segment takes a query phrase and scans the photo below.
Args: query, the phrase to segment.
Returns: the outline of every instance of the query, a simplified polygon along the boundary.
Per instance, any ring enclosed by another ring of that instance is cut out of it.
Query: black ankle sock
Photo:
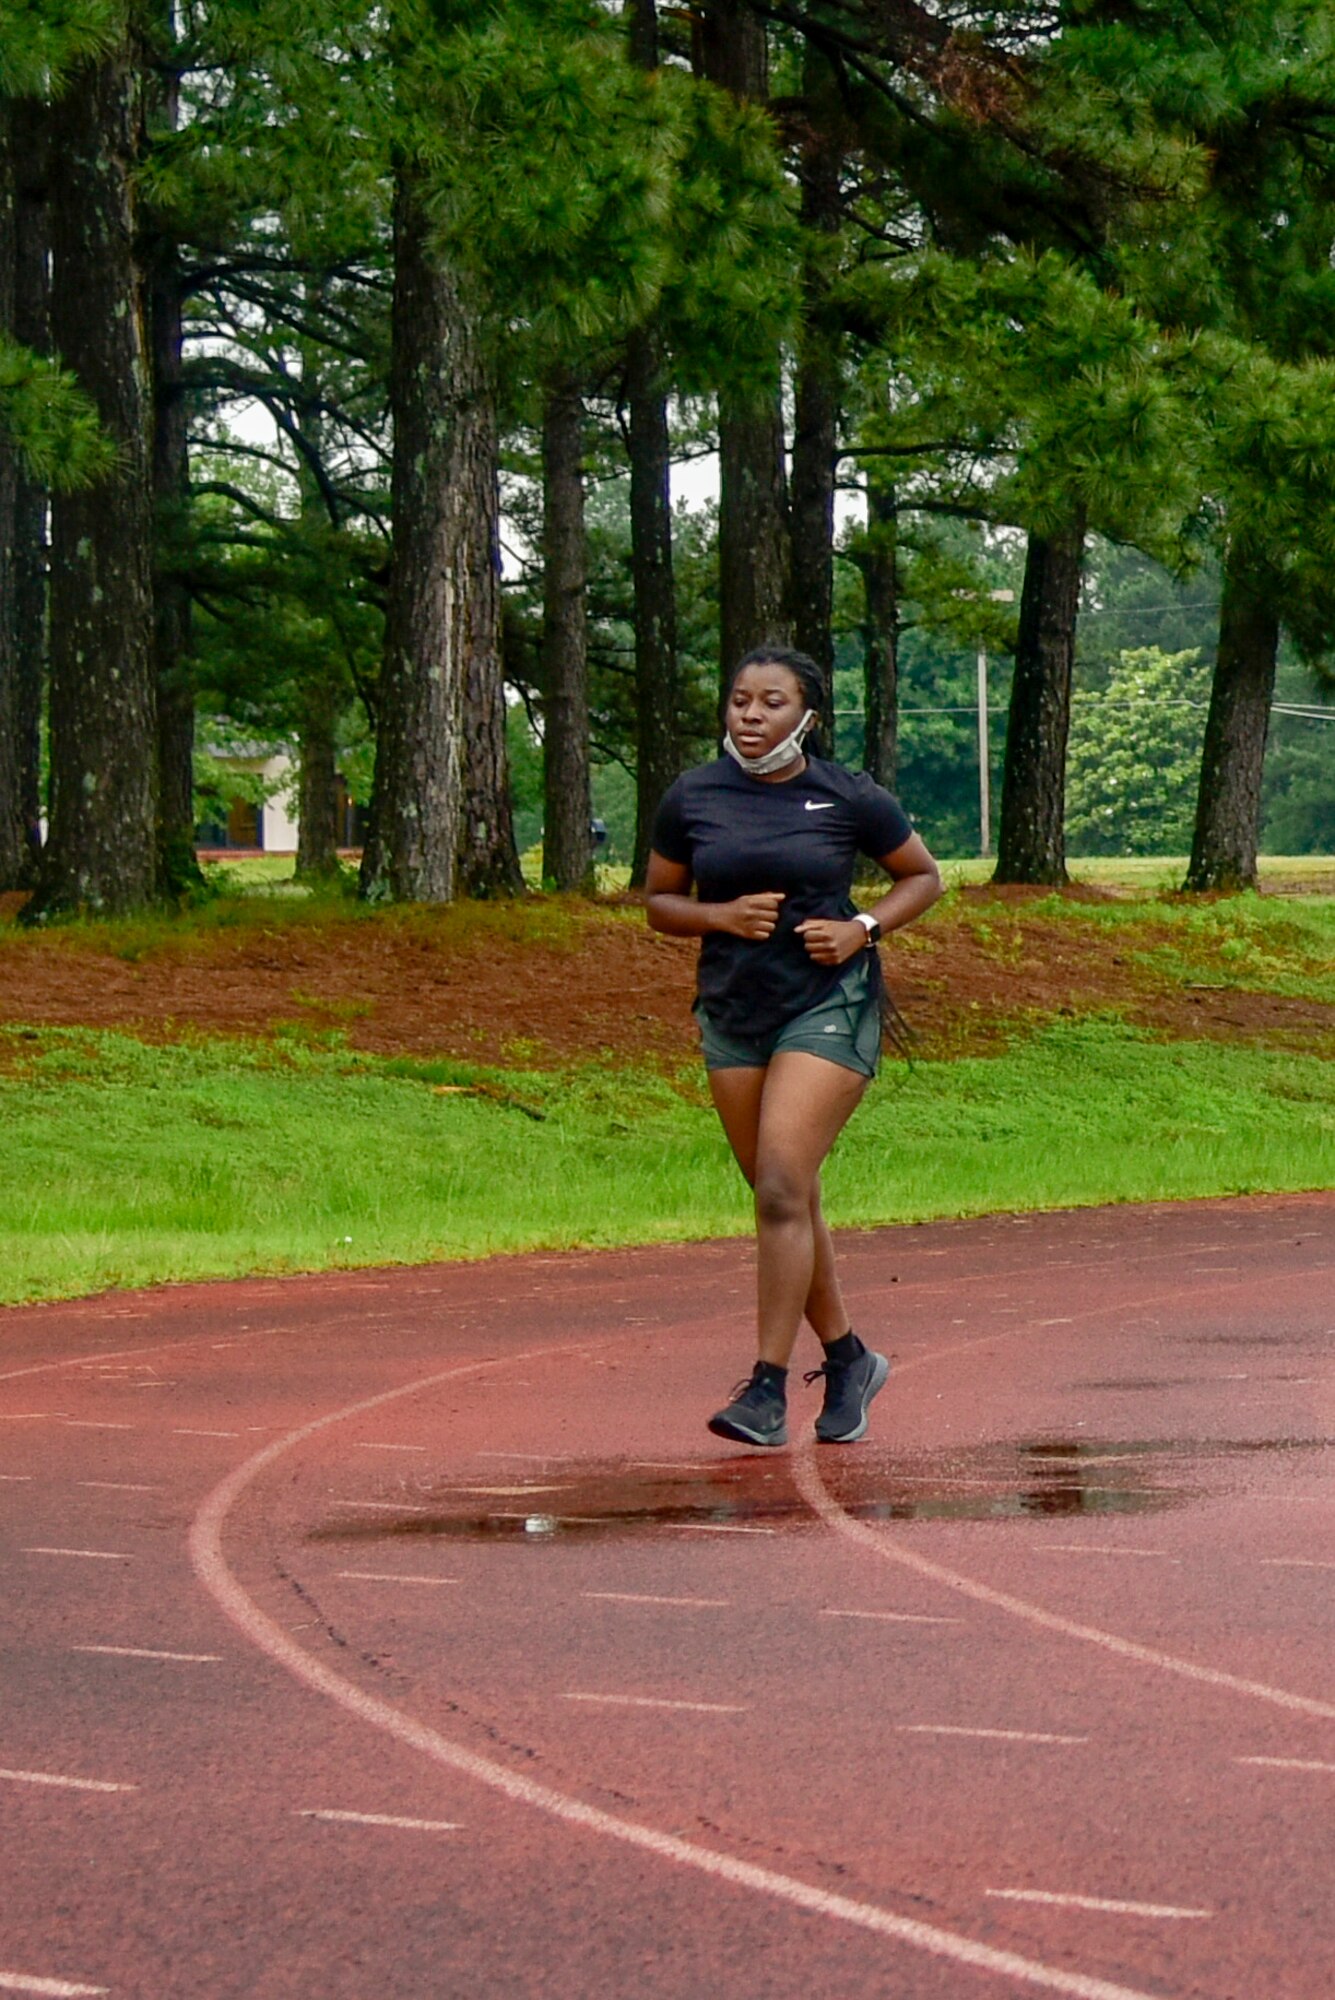
[[[837,1340],[825,1345],[824,1352],[827,1359],[839,1365],[846,1366],[857,1360],[864,1350],[861,1341],[851,1329]]]
[[[756,1363],[755,1374],[769,1387],[781,1395],[786,1393],[787,1368],[761,1360]]]

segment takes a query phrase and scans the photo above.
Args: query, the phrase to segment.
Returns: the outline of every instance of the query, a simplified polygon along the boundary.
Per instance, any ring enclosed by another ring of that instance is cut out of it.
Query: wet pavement
[[[939,2000],[1046,1990],[1096,2000],[1326,2000],[1335,1952],[1335,1551],[1335,1200],[1301,1197],[854,1233],[841,1241],[859,1325],[896,1359],[866,1442],[846,1449],[804,1443],[817,1398],[794,1393],[792,1451],[737,1453],[702,1428],[744,1353],[749,1252],[732,1244],[136,1295],[6,1316],[0,1372],[0,1547],[8,1579],[0,1769],[5,1818],[0,1983],[7,1990],[201,2000],[378,2000],[619,1992],[681,2000],[730,1986],[778,2000],[832,1991]]]

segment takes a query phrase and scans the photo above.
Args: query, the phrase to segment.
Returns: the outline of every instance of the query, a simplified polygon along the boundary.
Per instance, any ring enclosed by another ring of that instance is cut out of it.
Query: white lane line
[[[136,1791],[139,1786],[132,1784],[98,1781],[57,1774],[12,1770],[0,1770],[0,1780],[102,1793],[118,1793]]]
[[[1143,1461],[1146,1454],[1133,1452],[1108,1452],[1104,1453],[1044,1453],[1033,1461],[1035,1470],[1050,1466],[1066,1467],[1082,1467],[1106,1464]]]
[[[813,1464],[814,1445],[794,1453],[789,1463],[797,1489],[819,1517],[838,1534],[874,1551],[881,1559],[898,1563],[966,1597],[1063,1636],[1089,1644],[1121,1657],[1226,1691],[1243,1694],[1292,1711],[1335,1721],[1335,1703],[1299,1695],[1173,1655],[1049,1611],[1044,1607],[979,1582],[919,1554],[845,1514],[827,1492]]]
[[[74,1645],[70,1650],[80,1653],[187,1663],[203,1663],[220,1661],[222,1656],[211,1654],[162,1650],[88,1643]]]
[[[460,1830],[461,1823],[430,1820],[390,1815],[363,1813],[345,1810],[325,1809],[300,1809],[295,1815],[321,1821],[387,1827],[408,1830],[435,1832]]]
[[[303,1685],[325,1696],[347,1713],[444,1767],[557,1821],[834,1922],[840,1922],[941,1959],[1004,1976],[1072,2000],[1155,2000],[1145,1992],[1048,1964],[855,1899],[607,1812],[467,1748],[350,1682],[261,1611],[230,1570],[222,1551],[222,1533],[233,1506],[255,1479],[293,1449],[327,1429],[407,1396],[421,1395],[449,1381],[521,1360],[551,1360],[590,1350],[587,1342],[453,1367],[316,1418],[281,1437],[232,1470],[204,1500],[189,1529],[189,1556],[199,1581],[248,1640]]]
[[[188,1427],[174,1427],[172,1435],[198,1437],[223,1438],[233,1438],[239,1435],[238,1431],[227,1429],[208,1429]]]
[[[954,1617],[926,1614],[910,1614],[898,1612],[854,1609],[822,1608],[821,1615],[865,1620],[919,1624],[958,1624],[964,1621]]]
[[[1162,1550],[1119,1545],[1107,1545],[1090,1543],[1072,1544],[1039,1543],[1034,1546],[1040,1552],[1046,1552],[1134,1557],[1141,1558],[1156,1558],[1180,1566],[1181,1559],[1172,1557]]]
[[[671,1523],[670,1525],[682,1532],[692,1532],[722,1534],[774,1535],[778,1531],[772,1527],[735,1524]]]
[[[1335,1570],[1335,1561],[1300,1558],[1271,1558],[1261,1560],[1261,1566],[1289,1567],[1328,1570]]]
[[[367,1441],[356,1441],[355,1448],[377,1450],[417,1453],[425,1453],[428,1448],[424,1446],[391,1442]]]
[[[22,1475],[0,1474],[0,1483],[30,1483],[33,1477],[32,1475]]]
[[[339,1580],[357,1580],[415,1585],[433,1585],[456,1584],[462,1580],[456,1577],[400,1573],[385,1573],[352,1571],[334,1573]]]
[[[1081,1909],[1090,1911],[1143,1916],[1162,1919],[1207,1919],[1214,1916],[1214,1910],[1179,1906],[1164,1905],[1128,1900],[1103,1898],[1077,1894],[1018,1889],[986,1889],[985,1895],[991,1898]]]
[[[64,1413],[26,1412],[0,1413],[0,1421],[9,1421],[20,1422],[29,1421],[60,1420]]]
[[[367,1511],[426,1514],[433,1510],[425,1506],[400,1502],[347,1499],[339,1499],[334,1503],[342,1507]]]
[[[1234,1758],[1235,1762],[1247,1765],[1272,1768],[1307,1771],[1335,1772],[1335,1762],[1317,1760],[1256,1756],[1241,1756]]]
[[[40,1555],[89,1559],[126,1561],[134,1559],[124,1552],[112,1552],[101,1550],[75,1549],[56,1547],[36,1546],[24,1548],[23,1552]]]
[[[53,1996],[53,2000],[77,2000],[77,1996],[95,1996],[107,1994],[108,1989],[104,1987],[27,1975],[11,1971],[0,1971],[0,1990],[37,1995]]]
[[[898,1732],[1022,1742],[1079,1745],[1088,1743],[1090,1739],[1086,1736],[1024,1731],[1000,1728],[923,1724],[907,1725],[896,1725]]]
[[[650,1604],[675,1607],[706,1608],[727,1608],[729,1600],[692,1597],[680,1597],[630,1592],[589,1590],[581,1593],[585,1598],[609,1601]]]
[[[81,1487],[94,1489],[139,1492],[151,1492],[163,1490],[159,1485],[146,1483],[109,1481],[92,1479],[88,1479],[75,1482]]]
[[[571,1691],[563,1694],[562,1699],[592,1704],[711,1713],[748,1713],[747,1705],[730,1704],[638,1696]]]
[[[525,1485],[462,1485],[451,1488],[454,1492],[471,1495],[508,1497],[546,1494],[570,1490],[570,1482],[557,1484]]]
[[[1048,1327],[1073,1324],[1074,1320],[1070,1317],[1056,1317],[1039,1320],[1034,1323],[1039,1327]]]
[[[108,1430],[126,1430],[138,1427],[130,1423],[86,1420],[77,1420],[65,1418],[61,1420],[63,1427],[86,1428]]]
[[[548,1465],[565,1462],[563,1455],[537,1454],[518,1452],[489,1450],[476,1452],[475,1456],[479,1458]]]

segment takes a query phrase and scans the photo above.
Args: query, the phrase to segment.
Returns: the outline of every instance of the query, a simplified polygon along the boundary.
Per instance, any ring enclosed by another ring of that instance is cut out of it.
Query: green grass
[[[1138,892],[1180,889],[1187,867],[1187,857],[1077,857],[1068,864],[1074,882]],[[250,856],[233,861],[203,863],[206,878],[229,893],[304,896],[312,892],[293,883],[295,856]],[[1262,884],[1301,884],[1335,878],[1335,856],[1261,856],[1258,865]],[[993,873],[995,860],[969,857],[942,860],[943,875],[950,886],[987,883]],[[602,892],[624,891],[629,885],[630,868],[598,864],[598,885]],[[520,858],[529,887],[540,888],[541,850],[535,847]]]
[[[646,1073],[515,1074],[352,1055],[334,1037],[150,1047],[116,1033],[0,1029],[0,1111],[6,1129],[6,1197],[0,1221],[0,1301],[10,1303],[162,1281],[706,1237],[747,1230],[749,1202],[694,1078],[680,1090]],[[826,1168],[827,1209],[837,1225],[870,1225],[985,1212],[1331,1186],[1335,1173],[1335,1067],[1314,1057],[1144,1038],[1113,1020],[1054,1026],[997,1057],[886,1068]]]
[[[1068,858],[1067,868],[1073,883],[1145,893],[1180,890],[1188,865],[1188,856],[1174,856]],[[1335,876],[1335,857],[1311,855],[1292,857],[1263,855],[1258,858],[1258,874],[1263,887],[1293,886],[1300,888],[1310,883],[1330,882]],[[949,886],[984,884],[989,881],[995,869],[995,860],[968,857],[942,860],[942,872]]]

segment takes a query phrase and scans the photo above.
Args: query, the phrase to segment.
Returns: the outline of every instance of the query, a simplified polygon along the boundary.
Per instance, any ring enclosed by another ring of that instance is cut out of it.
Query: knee
[[[810,1184],[781,1163],[768,1163],[758,1166],[754,1182],[756,1216],[759,1223],[770,1226],[779,1226],[797,1223],[810,1223],[812,1211],[812,1194]]]

